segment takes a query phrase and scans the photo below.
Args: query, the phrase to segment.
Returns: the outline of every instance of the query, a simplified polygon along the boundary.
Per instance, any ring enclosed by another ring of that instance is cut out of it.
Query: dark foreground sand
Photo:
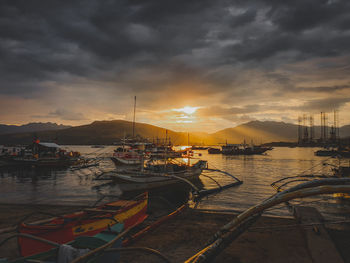
[[[215,262],[240,262],[244,263],[257,262],[313,262],[305,242],[305,238],[301,229],[296,226],[289,228],[282,227],[278,229],[270,227],[281,225],[294,225],[297,223],[292,219],[267,217],[261,217],[249,230],[244,233],[227,248],[220,256],[216,258]],[[214,213],[210,213],[202,211],[186,210],[186,211],[162,225],[133,243],[129,246],[140,246],[149,247],[157,250],[164,254],[173,262],[182,262],[200,250],[208,239],[223,225],[234,218],[234,214]],[[55,214],[62,214],[79,210],[79,207],[59,206],[31,205],[0,205],[0,228],[8,227],[19,221],[26,215],[33,212],[38,211]],[[328,230],[331,236],[345,262],[350,262],[350,231]],[[122,254],[122,262],[163,262],[155,256],[143,253],[128,252]],[[18,256],[16,242],[13,240],[5,246],[0,247],[0,256],[13,257]],[[48,215],[37,215],[28,220],[31,221],[48,217]],[[0,240],[9,235],[0,235]]]
[[[226,214],[195,212],[185,212],[172,220],[167,224],[161,226],[148,235],[131,245],[132,246],[145,246],[153,248],[161,252],[175,262],[182,262],[203,248],[203,246],[206,242],[219,228],[232,219],[235,215]],[[291,231],[261,230],[253,229],[244,233],[233,243],[217,258],[215,262],[301,262],[311,262],[300,231]],[[294,220],[277,218],[262,217],[252,227],[295,224]],[[153,256],[137,255],[133,256],[129,255],[125,255],[122,262],[160,262]]]

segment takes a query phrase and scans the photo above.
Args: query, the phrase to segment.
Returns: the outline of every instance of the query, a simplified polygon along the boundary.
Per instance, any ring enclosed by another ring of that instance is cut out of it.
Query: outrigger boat
[[[31,145],[24,147],[12,147],[16,150],[8,151],[4,151],[3,149],[0,159],[4,164],[10,166],[14,165],[19,166],[49,167],[68,167],[72,165],[77,164],[82,161],[79,152],[67,151],[63,149],[55,143],[44,142],[40,142],[37,138]]]
[[[117,223],[107,229],[102,231],[95,235],[91,236],[81,236],[77,237],[72,241],[65,244],[57,243],[56,241],[52,241],[27,234],[17,234],[5,240],[5,242],[13,237],[21,238],[25,238],[38,244],[46,244],[53,248],[46,251],[23,257],[13,260],[9,260],[5,258],[0,258],[0,263],[17,263],[40,262],[54,263],[55,262],[59,263],[78,262],[96,262],[111,263],[118,262],[119,258],[119,252],[117,251],[107,252],[106,249],[121,249],[122,245],[122,240],[123,234],[127,233],[128,229],[126,229],[123,223]],[[0,243],[4,245],[4,242]]]
[[[249,146],[244,143],[243,145],[239,144],[227,144],[222,146],[222,154],[227,155],[251,155],[262,154],[269,150],[271,150],[272,149],[268,147],[256,146]]]
[[[128,144],[124,144],[115,150],[111,159],[114,163],[116,166],[123,165],[140,165],[143,161],[143,159],[147,158],[146,154],[145,153],[145,144],[143,143],[130,143]]]
[[[211,154],[221,154],[222,152],[220,149],[212,147],[209,147],[208,149],[208,153]]]
[[[173,148],[169,137],[169,141],[168,143],[166,138],[165,140],[165,143],[161,144],[160,144],[157,142],[156,144],[152,144],[149,148],[150,157],[154,159],[174,158],[180,158],[185,154],[187,150],[179,151],[175,151]]]
[[[207,161],[201,160],[192,165],[187,164],[183,163],[175,163],[175,159],[168,161],[167,159],[166,164],[147,164],[140,169],[129,169],[121,171],[117,171],[111,175],[111,179],[118,183],[121,189],[125,191],[144,190],[152,189],[166,186],[178,183],[184,181],[188,182],[189,181],[198,179],[203,170],[207,167]]]
[[[87,236],[93,236],[105,230],[118,223],[123,223],[124,228],[129,228],[143,222],[147,217],[146,213],[148,200],[148,194],[144,193],[133,200],[121,200],[113,202],[94,208],[89,208],[79,212],[58,217],[29,224],[21,223],[17,231],[22,234],[26,234],[61,244],[64,244],[72,241],[78,237]],[[25,257],[41,253],[49,250],[53,248],[53,246],[48,244],[20,236],[18,240],[21,255]]]

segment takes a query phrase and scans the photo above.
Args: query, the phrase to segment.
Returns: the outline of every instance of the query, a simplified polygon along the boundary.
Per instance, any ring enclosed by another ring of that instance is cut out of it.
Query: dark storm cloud
[[[99,91],[114,89],[118,92],[142,94],[146,98],[162,100],[169,98],[169,92],[174,93],[175,97],[187,92],[199,97],[211,94],[228,92],[236,95],[247,89],[251,92],[245,93],[252,96],[256,93],[253,86],[243,86],[247,81],[240,78],[241,72],[248,69],[262,70],[279,85],[281,92],[277,96],[282,96],[285,89],[293,85],[292,80],[286,79],[269,71],[290,62],[298,62],[310,58],[349,55],[350,34],[348,33],[350,4],[347,0],[293,0],[282,1],[274,0],[248,1],[170,1],[155,1],[97,0],[79,1],[9,0],[0,2],[0,94],[17,94],[21,96],[34,96],[55,89],[55,85],[68,86],[74,90],[76,81],[94,82]]]
[[[271,5],[271,8],[267,14],[273,23],[279,26],[282,30],[296,32],[321,26],[327,28],[334,26],[344,25],[344,21],[348,20],[348,13],[350,5],[349,1],[335,0],[288,0],[284,1],[274,0],[266,0],[267,5]]]
[[[252,8],[245,10],[244,12],[235,16],[232,16],[230,23],[230,25],[234,28],[236,27],[245,25],[250,23],[254,21],[256,17],[257,13],[257,10]]]
[[[346,97],[344,98],[329,98],[321,99],[311,100],[307,102],[299,108],[304,111],[308,111],[315,112],[323,111],[327,112],[332,111],[336,109],[338,109],[344,105],[350,102],[350,97]]]
[[[31,117],[38,118],[42,118],[47,119],[56,118],[62,120],[70,120],[68,121],[75,120],[73,121],[80,120],[86,120],[86,118],[83,114],[79,112],[75,112],[67,109],[57,109],[55,110],[48,113],[50,114],[44,115],[35,115]]]
[[[319,92],[328,93],[333,92],[346,90],[350,90],[350,85],[336,85],[334,86],[326,86],[308,87],[298,87],[294,90],[297,90],[301,92],[312,92],[321,93]]]

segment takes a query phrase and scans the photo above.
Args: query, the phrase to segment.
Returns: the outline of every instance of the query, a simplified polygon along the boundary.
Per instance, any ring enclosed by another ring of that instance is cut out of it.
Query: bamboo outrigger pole
[[[300,185],[279,193],[274,196],[269,198],[257,205],[250,208],[239,215],[237,217],[220,229],[208,243],[206,247],[184,262],[189,263],[210,262],[224,249],[241,233],[255,221],[261,214],[265,210],[271,207],[287,201],[289,201],[295,198],[300,198],[322,194],[341,193],[350,193],[350,185],[343,185],[344,182],[333,183],[333,185],[327,184],[329,181],[320,180],[321,182],[311,182]],[[321,185],[324,183],[328,185]]]

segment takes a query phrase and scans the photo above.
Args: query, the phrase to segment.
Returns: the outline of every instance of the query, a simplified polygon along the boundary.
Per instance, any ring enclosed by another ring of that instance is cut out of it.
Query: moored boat
[[[178,183],[182,181],[198,179],[203,170],[207,167],[207,161],[201,160],[192,165],[175,163],[159,164],[146,165],[143,169],[132,169],[121,171],[114,173],[112,177],[116,182],[120,183],[120,187],[124,190],[130,191],[137,190],[147,190],[167,186]]]
[[[269,150],[271,150],[272,149],[268,147],[256,146],[253,145],[249,146],[245,144],[227,144],[222,146],[222,154],[227,155],[251,155],[262,154]]]
[[[149,153],[151,158],[155,159],[174,158],[180,158],[183,154],[187,152],[187,150],[177,151],[174,150],[170,142],[168,143],[170,144],[153,144],[149,147],[148,148]]]
[[[38,242],[42,244],[47,244],[54,247],[46,251],[23,257],[10,261],[5,258],[0,258],[0,262],[7,263],[47,262],[67,263],[70,262],[98,262],[111,263],[118,262],[119,256],[119,251],[114,251],[107,253],[103,253],[105,248],[116,249],[120,249],[122,246],[122,236],[129,230],[124,230],[124,223],[117,223],[105,230],[93,236],[82,236],[76,237],[73,241],[63,244],[52,241],[27,234],[18,234],[6,239],[1,244],[14,237],[21,238],[19,237],[24,237],[34,242]]]
[[[339,147],[338,151],[340,156],[344,157],[345,158],[350,158],[350,148],[348,147]]]
[[[111,159],[114,163],[116,166],[123,165],[140,165],[143,161],[145,159],[149,156],[145,153],[145,144],[143,143],[130,143],[128,144],[124,144],[116,149],[114,151],[113,155]]]
[[[103,145],[92,145],[91,148],[105,148],[105,146]]]
[[[317,156],[336,156],[338,155],[338,151],[336,150],[318,150],[314,153],[316,157]]]
[[[204,146],[198,146],[194,145],[190,148],[192,148],[192,150],[206,150],[209,148]]]
[[[223,152],[221,150],[217,148],[209,147],[208,149],[208,153],[211,154],[219,154]]]
[[[19,233],[32,235],[41,238],[61,244],[67,243],[78,237],[85,236],[92,236],[101,232],[118,223],[123,223],[125,228],[128,228],[143,222],[147,215],[146,213],[148,200],[148,194],[144,193],[133,200],[120,200],[103,205],[95,208],[91,208],[78,212],[58,217],[29,224],[21,223],[18,228]],[[53,248],[51,245],[23,237],[19,237],[18,242],[20,249],[21,256],[29,256],[47,251]]]
[[[79,152],[68,151],[64,149],[55,143],[43,142],[38,141],[40,140],[35,140],[31,145],[24,147],[12,147],[17,150],[3,152],[1,156],[1,161],[7,165],[11,166],[13,165],[20,166],[43,167],[68,167],[74,164],[78,164],[81,160]]]

